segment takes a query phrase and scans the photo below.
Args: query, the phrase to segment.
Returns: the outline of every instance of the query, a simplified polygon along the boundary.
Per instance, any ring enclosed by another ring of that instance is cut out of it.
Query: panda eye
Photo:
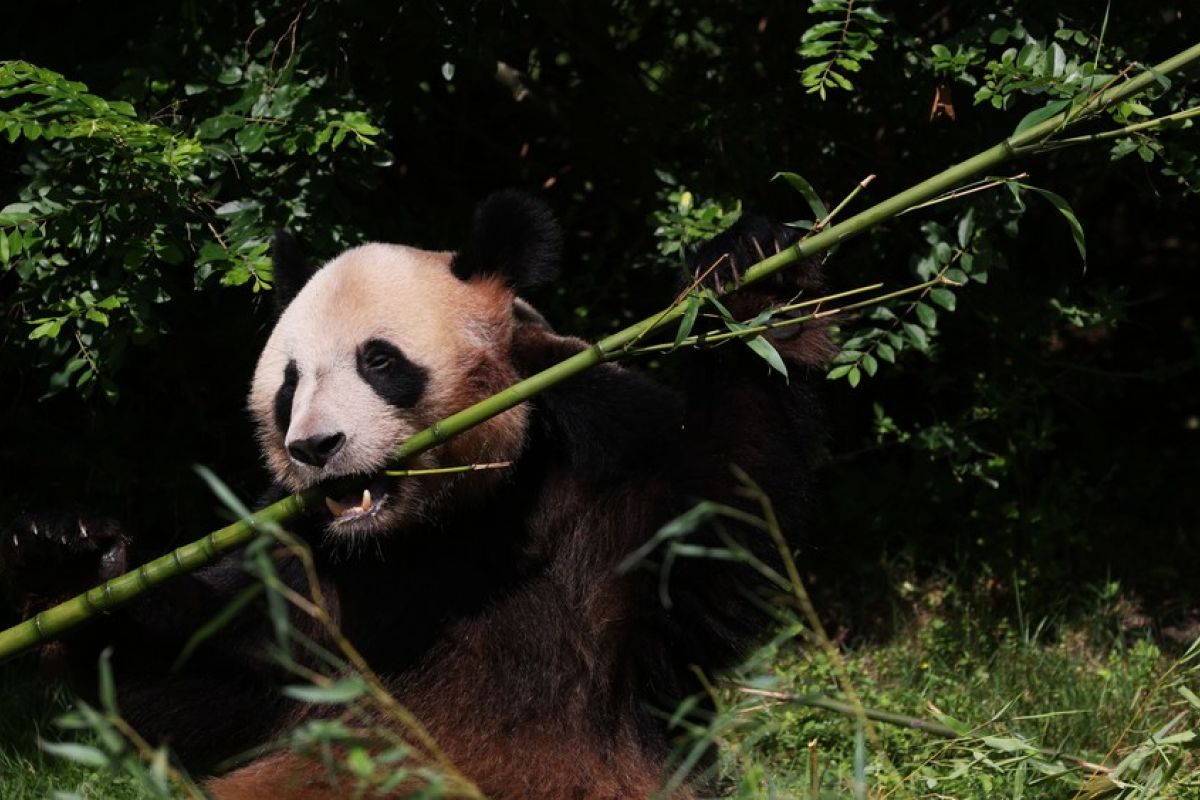
[[[392,367],[395,363],[395,359],[393,355],[381,349],[376,348],[372,348],[364,352],[362,362],[364,368],[370,371],[385,371]]]
[[[358,373],[363,379],[384,400],[398,409],[412,408],[420,399],[426,386],[428,375],[424,368],[408,359],[404,353],[393,344],[384,339],[374,338],[363,343],[358,349],[356,356]]]

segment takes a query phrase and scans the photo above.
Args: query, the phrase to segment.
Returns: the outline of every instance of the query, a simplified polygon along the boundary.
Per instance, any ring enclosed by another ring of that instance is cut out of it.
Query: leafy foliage
[[[824,100],[829,89],[854,90],[854,85],[845,74],[861,72],[864,62],[872,60],[872,53],[877,50],[887,19],[869,5],[863,5],[857,0],[813,0],[807,11],[812,15],[832,17],[813,24],[802,33],[797,54],[810,63],[800,73],[801,83],[809,93],[816,93]]]
[[[270,48],[242,64],[230,63],[206,82],[185,85],[192,116],[185,118],[180,107],[167,119],[141,119],[130,101],[107,101],[58,73],[18,61],[0,62],[0,96],[12,105],[0,111],[0,129],[10,141],[27,140],[37,148],[27,179],[17,190],[19,201],[0,208],[0,265],[16,274],[19,288],[6,302],[5,310],[25,309],[28,346],[55,371],[50,380],[50,392],[69,386],[89,394],[96,385],[112,400],[118,395],[114,376],[130,343],[145,343],[163,332],[159,306],[170,301],[175,283],[166,275],[190,267],[196,288],[212,280],[223,286],[249,286],[254,293],[270,288],[269,227],[309,215],[310,191],[275,198],[269,212],[255,195],[273,181],[291,180],[303,185],[319,181],[341,161],[353,163],[335,150],[371,148],[379,131],[361,111],[323,107],[319,91],[325,77],[298,74],[295,60],[272,67],[276,53]],[[150,97],[172,88],[150,80]]]

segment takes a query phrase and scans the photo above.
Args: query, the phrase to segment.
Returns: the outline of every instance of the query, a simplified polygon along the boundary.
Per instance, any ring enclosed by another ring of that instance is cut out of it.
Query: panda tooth
[[[372,506],[372,496],[369,489],[364,489],[362,494],[361,509],[364,512],[368,512]]]
[[[325,500],[326,505],[335,517],[343,515],[349,508],[327,496]]]

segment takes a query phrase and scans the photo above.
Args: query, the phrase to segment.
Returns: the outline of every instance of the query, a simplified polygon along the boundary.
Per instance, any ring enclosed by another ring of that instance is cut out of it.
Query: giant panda
[[[519,293],[554,281],[561,264],[562,234],[547,206],[527,195],[506,190],[479,204],[465,244],[454,254],[378,242],[354,247],[314,270],[285,233],[273,242],[277,318],[254,372],[248,405],[274,486],[262,503],[311,487],[328,488],[326,508],[292,526],[310,545],[323,593],[342,631],[464,774],[491,798],[602,800],[649,797],[661,784],[674,736],[663,712],[698,688],[696,675],[733,664],[769,625],[757,572],[724,560],[677,559],[667,581],[668,607],[653,563],[627,571],[617,567],[666,523],[702,498],[758,510],[738,493],[731,465],[742,468],[769,495],[789,536],[800,542],[821,426],[805,374],[830,355],[826,332],[812,325],[770,338],[790,370],[786,380],[741,344],[679,354],[680,375],[670,384],[653,381],[632,367],[608,363],[576,376],[409,461],[409,468],[511,462],[505,469],[392,479],[380,472],[399,443],[432,423],[590,346],[556,331]],[[203,644],[179,670],[169,669],[186,637],[251,583],[237,554],[176,581],[50,648],[54,657],[88,674],[101,647],[112,646],[120,709],[148,741],[166,740],[199,775],[230,755],[264,743],[316,710],[281,697],[278,669],[261,654],[272,638],[266,615],[246,614]],[[0,542],[0,566],[27,614],[135,564],[137,539],[116,522],[87,514],[31,513],[17,520]],[[352,784],[330,783],[322,767],[284,750],[209,781],[215,798],[346,797]],[[747,217],[691,254],[688,265],[709,285],[733,289],[744,268],[796,240],[792,230]],[[734,291],[725,303],[741,319],[816,287],[815,267],[790,277]],[[733,531],[769,560],[773,545],[758,531]],[[279,574],[299,588],[305,583],[297,560],[283,557]],[[320,643],[322,632],[300,615],[294,623]]]

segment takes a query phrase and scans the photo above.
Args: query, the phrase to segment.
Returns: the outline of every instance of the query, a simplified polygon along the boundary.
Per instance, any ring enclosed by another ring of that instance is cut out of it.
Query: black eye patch
[[[284,371],[284,379],[276,393],[274,400],[274,416],[276,424],[281,432],[286,435],[290,422],[295,391],[300,375],[298,367],[295,360],[290,360]]]
[[[383,399],[395,408],[409,408],[415,405],[424,393],[429,374],[426,369],[408,359],[397,347],[382,339],[371,339],[361,345],[357,353],[357,371],[366,383]]]

